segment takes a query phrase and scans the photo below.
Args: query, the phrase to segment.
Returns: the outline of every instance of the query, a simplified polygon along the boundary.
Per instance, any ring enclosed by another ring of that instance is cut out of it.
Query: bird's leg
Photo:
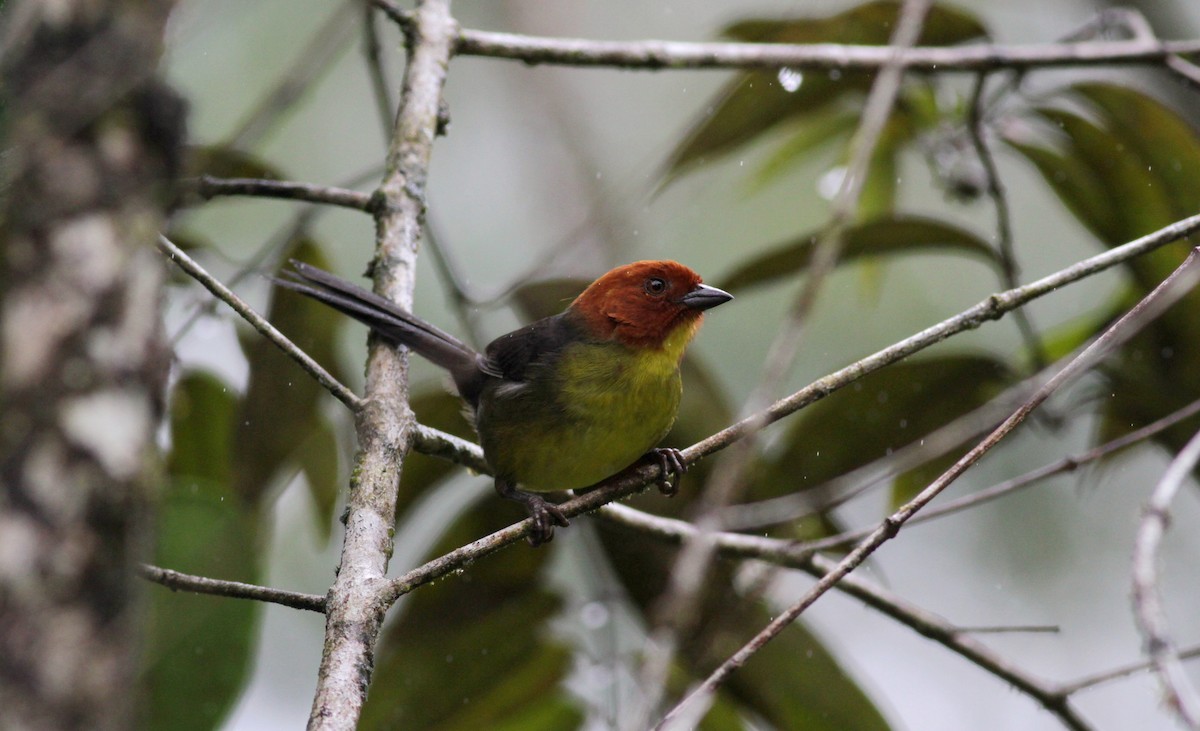
[[[536,547],[553,539],[555,525],[567,527],[569,522],[558,506],[535,494],[518,489],[514,483],[497,478],[494,483],[497,493],[502,497],[524,504],[533,522],[533,529],[527,537],[529,543]]]
[[[647,453],[646,457],[661,468],[661,474],[655,484],[664,496],[672,497],[677,493],[679,480],[682,475],[688,471],[688,465],[684,460],[680,450],[673,448],[656,448]]]

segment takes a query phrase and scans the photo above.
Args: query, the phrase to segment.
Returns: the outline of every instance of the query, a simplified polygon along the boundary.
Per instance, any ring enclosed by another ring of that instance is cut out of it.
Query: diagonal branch
[[[1200,697],[1183,667],[1178,650],[1168,634],[1168,625],[1159,590],[1157,561],[1162,540],[1170,521],[1170,505],[1185,480],[1200,460],[1200,433],[1196,433],[1172,462],[1153,491],[1144,509],[1136,534],[1133,559],[1132,596],[1135,619],[1146,646],[1146,652],[1164,690],[1168,706],[1186,727],[1195,731],[1200,729]]]
[[[850,575],[835,585],[838,590],[856,598],[876,610],[936,642],[1028,695],[1071,728],[1088,728],[1068,704],[1066,694],[1053,684],[1028,674],[958,627],[939,616],[911,603],[866,580]],[[651,515],[623,505],[607,505],[598,513],[601,518],[620,527],[639,531],[656,538],[674,543],[682,543],[697,532],[696,527],[685,521]],[[717,536],[718,549],[727,557],[746,558],[751,557],[744,549],[757,543],[771,541],[781,544],[788,542],[738,534],[724,533]],[[820,579],[835,568],[835,562],[826,557],[810,554],[791,556],[786,565]]]
[[[353,411],[362,405],[358,396],[293,343],[261,315],[214,277],[166,237],[159,235],[158,248],[190,276],[227,304],[265,337],[293,359],[321,385]]]
[[[666,726],[687,706],[711,695],[731,673],[742,666],[752,655],[794,621],[808,607],[884,543],[894,537],[906,522],[1025,420],[1029,414],[1060,388],[1091,367],[1104,356],[1123,343],[1187,292],[1196,282],[1195,264],[1200,252],[1194,250],[1172,274],[1055,375],[1002,424],[913,499],[887,518],[798,601],[778,616],[765,628],[725,661],[663,719],[660,727]]]
[[[962,312],[826,376],[776,402],[763,412],[741,420],[686,449],[683,456],[690,462],[713,453],[744,437],[756,425],[768,425],[826,396],[863,376],[964,331],[974,329],[1059,288],[1181,239],[1200,229],[1200,214],[1176,222],[1121,246],[1103,252],[1020,287],[995,294]]]

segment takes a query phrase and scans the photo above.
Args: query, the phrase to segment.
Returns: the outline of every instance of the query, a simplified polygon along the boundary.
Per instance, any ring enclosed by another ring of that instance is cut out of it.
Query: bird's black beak
[[[704,284],[699,284],[678,301],[690,308],[703,311],[717,306],[733,299],[732,295],[720,289]]]

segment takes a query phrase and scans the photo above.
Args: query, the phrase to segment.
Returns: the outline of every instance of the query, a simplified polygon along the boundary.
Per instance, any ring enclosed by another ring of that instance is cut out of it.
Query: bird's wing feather
[[[531,367],[545,364],[559,354],[567,343],[579,340],[579,328],[564,313],[537,321],[498,338],[487,346],[483,368],[486,373],[508,381],[523,382],[530,376]]]

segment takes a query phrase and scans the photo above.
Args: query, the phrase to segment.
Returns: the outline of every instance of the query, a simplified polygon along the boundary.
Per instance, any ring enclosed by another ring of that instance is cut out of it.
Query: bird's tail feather
[[[291,261],[293,269],[283,273],[291,278],[272,278],[276,284],[313,298],[363,323],[391,342],[405,345],[433,363],[447,369],[455,376],[473,370],[479,356],[472,348],[453,336],[405,311],[389,300],[325,271],[299,261]]]

